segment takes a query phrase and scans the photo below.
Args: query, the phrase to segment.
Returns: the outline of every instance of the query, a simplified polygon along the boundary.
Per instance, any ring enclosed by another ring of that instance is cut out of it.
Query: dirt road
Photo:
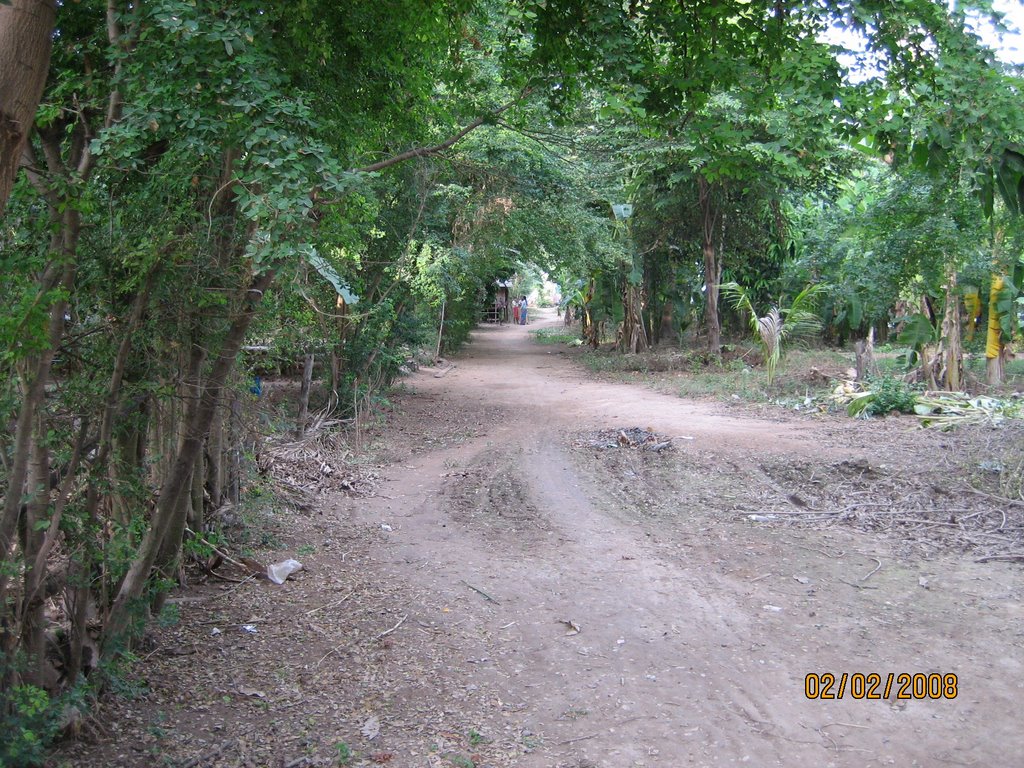
[[[482,327],[448,373],[426,368],[411,376],[390,423],[376,491],[367,497],[326,497],[304,531],[282,540],[281,551],[303,540],[317,546],[304,560],[309,570],[277,592],[253,598],[242,588],[217,603],[225,628],[256,614],[259,635],[227,630],[216,638],[188,621],[192,604],[182,602],[183,622],[157,642],[195,647],[204,682],[178,707],[172,673],[156,674],[134,734],[162,711],[165,739],[150,739],[173,764],[206,765],[364,765],[555,768],[625,768],[635,766],[1024,766],[1021,572],[1018,565],[987,563],[835,524],[830,516],[843,509],[900,514],[900,498],[953,508],[942,456],[956,453],[955,439],[914,430],[908,421],[887,426],[884,441],[855,421],[751,418],[746,410],[682,400],[630,385],[592,381],[558,349],[531,341],[533,326]],[[126,765],[147,764],[123,743],[78,756]]]

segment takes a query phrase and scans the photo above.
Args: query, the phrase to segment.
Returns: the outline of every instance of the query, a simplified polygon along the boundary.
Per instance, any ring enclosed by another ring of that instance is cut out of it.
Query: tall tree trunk
[[[945,309],[941,334],[945,344],[945,367],[944,384],[949,391],[957,391],[961,390],[963,352],[961,340],[961,330],[960,305],[957,287],[957,273],[955,267],[951,265],[946,286]]]
[[[179,552],[188,506],[185,499],[197,456],[201,451],[221,396],[264,292],[273,281],[273,272],[269,271],[255,277],[233,319],[201,392],[187,404],[185,417],[186,431],[169,474],[160,490],[159,499],[148,530],[134,559],[118,591],[104,635],[104,654],[109,655],[121,648],[154,566],[159,562],[165,569],[175,561]]]
[[[618,345],[621,352],[634,354],[646,350],[649,345],[641,310],[642,300],[640,287],[632,285],[627,282],[623,291],[624,315]]]
[[[708,350],[715,358],[721,355],[721,331],[718,307],[720,266],[714,242],[714,233],[717,217],[709,183],[703,176],[698,176],[698,188],[702,227],[702,247],[706,296],[705,321],[708,338]]]
[[[12,466],[9,474],[0,523],[0,557],[9,554],[20,512],[30,457],[32,432],[37,414],[43,407],[53,361],[64,334],[68,303],[63,297],[51,305],[47,333],[47,347],[22,362],[22,399],[15,431]],[[81,214],[74,201],[58,191],[56,180],[46,181],[35,168],[29,170],[28,178],[46,202],[52,231],[50,249],[60,257],[52,260],[39,279],[38,296],[43,298],[55,287],[60,288],[62,297],[73,295],[77,272],[77,248],[81,232]],[[76,175],[83,182],[92,170],[92,158],[87,141],[73,143],[70,152],[63,152],[64,129],[41,137],[48,172],[66,185]],[[12,50],[17,53],[21,44],[4,38],[3,34],[18,30],[21,23],[27,23],[25,15],[7,16],[7,12],[28,8],[37,10],[45,3],[17,1],[8,6],[0,5],[0,83],[6,82],[5,56]],[[10,575],[5,570],[0,573],[0,606],[4,605]],[[10,127],[3,124],[0,114],[0,167],[7,161],[3,148],[3,135]],[[7,110],[6,95],[0,87],[0,110]],[[86,130],[81,122],[74,124],[74,132],[83,135]],[[39,18],[34,15],[32,24],[40,24]],[[32,145],[25,145],[26,152]]]
[[[874,342],[875,328],[871,327],[866,338],[855,343],[855,355],[856,375],[857,381],[863,381],[868,378],[873,376],[877,376],[879,372],[878,366],[874,354]]]
[[[22,157],[22,151],[30,133],[47,78],[51,51],[57,4],[54,0],[13,0],[8,4],[0,4],[0,214],[6,206]]]

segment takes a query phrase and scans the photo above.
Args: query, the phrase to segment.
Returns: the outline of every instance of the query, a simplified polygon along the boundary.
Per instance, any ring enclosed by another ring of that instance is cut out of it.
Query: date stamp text
[[[899,700],[922,700],[955,699],[958,694],[958,676],[953,673],[870,673],[850,672],[836,673],[825,672],[821,673],[809,673],[805,676],[804,687],[805,698],[815,700],[833,700],[847,698],[858,700],[877,700],[893,698]]]

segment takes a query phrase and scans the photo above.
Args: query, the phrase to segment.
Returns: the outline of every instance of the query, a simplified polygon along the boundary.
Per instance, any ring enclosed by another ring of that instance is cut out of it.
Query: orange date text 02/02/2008
[[[837,673],[807,673],[804,680],[804,697],[814,700],[831,700],[847,698],[877,700],[894,698],[908,700],[935,699],[955,699],[958,694],[958,679],[955,673],[868,673],[850,672]]]

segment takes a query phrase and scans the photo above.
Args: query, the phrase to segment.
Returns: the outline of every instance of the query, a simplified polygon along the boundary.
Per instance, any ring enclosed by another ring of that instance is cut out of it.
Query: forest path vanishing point
[[[919,458],[956,449],[950,437],[922,433],[907,419],[882,441],[861,423],[787,416],[751,418],[747,409],[683,400],[632,385],[593,381],[556,346],[536,344],[527,331],[561,322],[549,311],[533,326],[482,326],[452,369],[422,369],[408,378],[383,437],[386,456],[371,495],[325,495],[294,543],[308,542],[307,568],[282,587],[246,586],[204,585],[180,600],[182,623],[157,636],[173,672],[153,672],[150,692],[119,740],[78,754],[81,764],[146,765],[140,754],[164,754],[171,765],[257,766],[359,765],[556,768],[629,768],[635,766],[989,766],[1024,764],[1021,574],[1018,566],[938,552],[924,558],[894,538],[832,523],[836,504],[878,506],[913,490],[946,499],[951,492],[923,474]],[[813,686],[837,699],[807,698],[807,673],[836,675],[836,685]],[[151,733],[156,711],[164,734],[130,746],[133,733]],[[898,698],[902,673],[910,676],[918,696]],[[884,694],[889,672],[896,676],[886,699],[854,698],[861,694]],[[856,675],[880,674],[879,688]]]

